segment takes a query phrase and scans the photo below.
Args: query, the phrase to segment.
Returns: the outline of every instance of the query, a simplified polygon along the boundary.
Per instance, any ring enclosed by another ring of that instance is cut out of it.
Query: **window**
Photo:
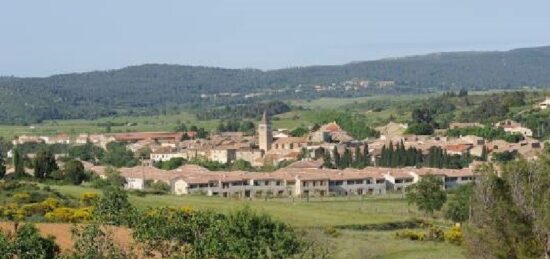
[[[381,184],[385,183],[385,180],[383,179],[377,179],[376,182],[377,184]]]
[[[414,180],[412,179],[406,179],[405,182],[408,183],[412,182]]]
[[[446,182],[456,182],[457,181],[457,177],[448,177],[450,178],[446,178]]]
[[[396,178],[395,183],[403,183],[403,179],[397,179]]]

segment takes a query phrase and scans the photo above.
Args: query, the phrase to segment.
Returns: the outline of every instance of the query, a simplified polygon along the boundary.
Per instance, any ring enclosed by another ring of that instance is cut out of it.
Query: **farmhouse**
[[[550,106],[550,97],[546,97],[546,98],[543,102],[539,103],[539,108],[543,110],[545,110],[549,108]]]

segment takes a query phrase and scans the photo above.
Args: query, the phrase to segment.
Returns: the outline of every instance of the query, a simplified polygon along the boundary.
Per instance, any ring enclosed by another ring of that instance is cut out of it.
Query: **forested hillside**
[[[329,96],[347,97],[378,94],[413,93],[443,90],[513,88],[526,86],[539,87],[550,87],[550,47],[511,50],[506,52],[465,52],[433,54],[420,56],[353,63],[336,66],[317,66],[266,71],[250,69],[229,69],[155,64],[136,66],[115,70],[73,74],[57,75],[45,78],[26,78],[0,77],[0,123],[30,123],[47,119],[92,118],[121,114],[125,115],[162,113],[170,109],[216,107],[269,100]],[[375,83],[389,80],[390,85],[384,86]]]

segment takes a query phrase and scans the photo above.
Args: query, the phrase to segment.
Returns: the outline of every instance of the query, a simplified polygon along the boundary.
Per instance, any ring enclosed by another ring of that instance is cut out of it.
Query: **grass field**
[[[310,234],[322,239],[330,248],[332,258],[464,258],[462,247],[443,242],[424,242],[405,240],[399,240],[394,238],[395,231],[370,231],[338,230],[340,235],[336,237],[324,234],[320,229],[329,226],[338,226],[354,224],[374,224],[405,221],[423,216],[413,206],[409,206],[399,193],[383,196],[375,196],[363,199],[358,197],[346,198],[321,198],[312,199],[308,202],[298,199],[292,201],[288,199],[254,200],[243,200],[214,197],[198,196],[150,195],[143,197],[130,195],[130,201],[139,208],[156,207],[160,206],[191,207],[197,209],[209,209],[221,212],[226,212],[246,206],[270,215]],[[85,192],[101,192],[96,189],[85,187],[63,185],[51,187],[63,194],[78,197]]]
[[[106,117],[93,120],[52,120],[26,126],[20,125],[0,125],[0,137],[7,139],[11,139],[15,136],[24,134],[43,135],[54,135],[58,133],[65,133],[73,136],[82,133],[106,133],[106,127],[98,124],[110,122],[117,124],[123,123],[123,126],[112,126],[110,131],[115,132],[140,131],[171,131],[180,123],[184,123],[188,126],[195,125],[211,130],[216,128],[220,120],[198,120],[195,115],[189,112],[178,112],[180,113],[151,116],[126,116]],[[401,95],[399,96],[375,96],[355,98],[322,98],[310,101],[298,100],[289,100],[290,105],[301,106],[309,110],[296,110],[275,116],[273,123],[273,128],[284,128],[291,129],[300,126],[307,126],[313,124],[312,113],[320,109],[334,109],[345,106],[372,101],[388,101],[411,100],[416,99],[425,98],[429,95]],[[378,114],[369,115],[368,118],[372,118],[372,122],[377,122],[389,117],[392,110],[387,112]]]

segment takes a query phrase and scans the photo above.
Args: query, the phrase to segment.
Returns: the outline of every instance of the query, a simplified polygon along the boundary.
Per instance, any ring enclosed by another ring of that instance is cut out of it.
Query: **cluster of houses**
[[[361,140],[356,140],[335,122],[325,124],[302,137],[294,137],[284,130],[273,131],[269,116],[264,113],[258,127],[257,136],[249,136],[239,132],[225,132],[213,134],[204,139],[196,138],[196,132],[140,132],[101,134],[81,134],[73,138],[65,134],[60,134],[53,136],[20,136],[12,141],[14,145],[35,142],[50,144],[82,144],[89,143],[105,148],[107,144],[114,141],[127,143],[127,149],[137,152],[146,149],[150,150],[150,158],[138,167],[120,169],[121,175],[126,178],[128,189],[144,189],[148,181],[163,182],[169,185],[173,193],[178,195],[195,193],[224,196],[254,197],[270,195],[277,196],[307,196],[383,194],[387,191],[403,191],[407,186],[416,182],[424,176],[430,174],[435,175],[443,180],[445,188],[472,181],[475,176],[471,168],[457,169],[413,168],[386,168],[376,167],[376,158],[380,156],[382,148],[390,143],[402,143],[406,148],[413,147],[427,153],[431,147],[438,147],[453,155],[469,155],[481,157],[484,151],[490,158],[492,154],[505,151],[517,153],[528,159],[536,159],[544,144],[533,137],[533,131],[514,121],[504,121],[494,125],[510,133],[522,134],[523,140],[517,143],[511,143],[501,140],[489,141],[477,136],[462,136],[451,138],[441,134],[430,136],[406,135],[407,124],[392,123],[376,128],[380,133],[380,137]],[[154,162],[167,161],[174,158],[182,158],[189,160],[197,158],[224,163],[231,163],[238,160],[246,161],[256,168],[269,164],[276,165],[285,161],[298,161],[288,166],[270,173],[246,172],[242,171],[214,172],[198,166],[188,164],[174,170],[166,171],[153,167]],[[340,170],[323,168],[322,154],[318,151],[335,150],[342,155],[347,149],[352,153],[367,147],[374,166],[363,169],[346,169]],[[105,167],[86,164],[86,168],[100,175],[105,175]],[[452,123],[449,128],[478,127],[483,125],[475,123]],[[546,109],[550,102],[548,97],[545,102],[540,104],[540,109]]]
[[[323,161],[309,161],[303,160],[294,163],[287,167],[269,173],[259,172],[231,171],[210,171],[205,168],[195,165],[187,164],[176,169],[167,171],[148,166],[141,166],[119,169],[120,175],[126,179],[126,189],[144,190],[147,182],[163,182],[170,186],[171,192],[177,195],[200,194],[212,196],[250,198],[255,197],[305,197],[314,196],[319,197],[333,195],[377,195],[389,192],[403,192],[406,187],[417,182],[426,175],[433,175],[440,178],[444,184],[441,188],[451,188],[458,184],[468,183],[474,180],[475,174],[471,168],[457,169],[417,168],[392,168],[370,167],[362,169],[346,169],[342,170],[322,168]],[[85,168],[105,178],[106,175],[106,167],[85,163]]]
[[[188,160],[197,158],[224,163],[231,163],[238,160],[248,161],[252,166],[259,167],[269,164],[276,165],[284,161],[295,161],[302,157],[305,149],[310,156],[305,159],[318,159],[321,150],[329,151],[336,150],[342,155],[346,149],[353,153],[356,146],[363,147],[367,142],[373,165],[385,145],[403,143],[406,148],[413,147],[427,153],[431,147],[439,147],[447,152],[447,154],[481,156],[483,151],[488,152],[489,158],[493,152],[515,152],[528,159],[536,159],[539,151],[543,148],[543,142],[533,138],[533,131],[516,122],[507,120],[494,125],[503,129],[507,132],[523,135],[523,140],[517,143],[511,143],[501,140],[495,140],[489,141],[477,136],[462,136],[454,138],[447,137],[443,134],[438,134],[431,136],[409,135],[405,134],[407,124],[390,123],[385,126],[376,128],[382,135],[378,138],[371,138],[363,140],[356,140],[335,122],[325,124],[303,137],[292,137],[285,131],[272,131],[269,115],[264,114],[258,126],[257,136],[248,136],[240,132],[225,132],[213,134],[204,139],[196,139],[196,132],[138,132],[103,134],[81,134],[72,139],[67,134],[60,134],[53,136],[31,136],[23,135],[13,140],[14,145],[32,142],[40,142],[48,144],[80,144],[91,143],[105,148],[108,143],[115,141],[127,143],[127,148],[135,153],[145,149],[150,151],[150,160],[144,161],[144,165],[151,165],[155,162],[168,160],[179,157]],[[475,127],[480,125],[476,123],[452,123],[449,128]]]

